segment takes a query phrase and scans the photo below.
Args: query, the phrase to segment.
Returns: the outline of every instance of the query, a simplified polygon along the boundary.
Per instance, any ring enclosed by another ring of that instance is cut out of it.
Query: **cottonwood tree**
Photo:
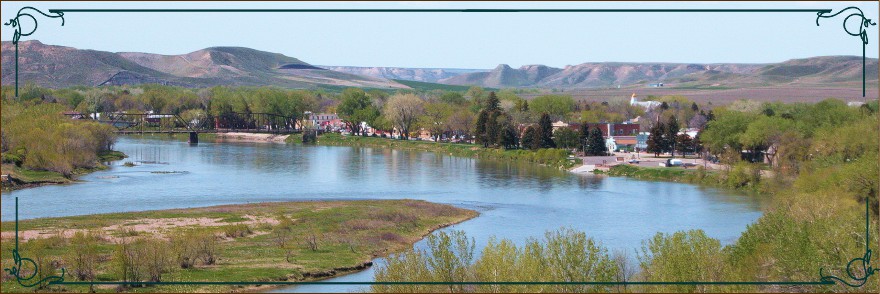
[[[426,103],[424,106],[425,114],[419,118],[419,124],[424,128],[430,132],[435,141],[439,141],[444,134],[451,130],[447,124],[449,116],[451,116],[453,112],[453,108],[451,105],[444,103],[436,103]]]
[[[384,115],[398,130],[404,139],[409,139],[411,129],[415,126],[417,121],[425,112],[423,100],[414,94],[397,94],[390,97],[386,103],[384,109]]]
[[[361,134],[366,136],[366,132],[361,133],[361,122],[374,120],[379,115],[379,111],[373,106],[372,101],[363,90],[355,88],[348,88],[342,92],[341,97],[342,101],[337,108],[337,113],[342,121],[346,124],[351,131],[353,135]]]

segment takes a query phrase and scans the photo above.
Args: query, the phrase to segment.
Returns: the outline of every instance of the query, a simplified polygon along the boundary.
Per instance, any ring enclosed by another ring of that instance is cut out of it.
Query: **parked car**
[[[679,159],[668,159],[664,162],[660,162],[659,165],[665,167],[682,166],[683,164],[683,162]]]
[[[630,159],[628,162],[628,163],[633,164],[638,164],[641,162],[637,159]]]

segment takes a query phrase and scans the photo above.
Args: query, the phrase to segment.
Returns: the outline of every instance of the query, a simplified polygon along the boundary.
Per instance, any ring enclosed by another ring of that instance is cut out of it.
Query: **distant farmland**
[[[870,100],[880,97],[876,81],[868,83],[867,96],[863,98],[860,83],[846,86],[836,85],[832,87],[814,86],[787,86],[759,87],[728,89],[686,89],[664,88],[634,88],[612,89],[589,89],[567,90],[555,93],[572,95],[576,99],[583,99],[589,101],[609,101],[613,99],[628,99],[634,92],[638,98],[643,99],[650,95],[655,96],[678,95],[685,96],[691,100],[700,103],[712,102],[714,104],[727,104],[740,99],[747,99],[759,101],[778,101],[787,103],[800,102],[817,102],[829,98],[835,98],[847,101],[862,101],[866,98]],[[533,98],[544,94],[519,94],[526,98]]]

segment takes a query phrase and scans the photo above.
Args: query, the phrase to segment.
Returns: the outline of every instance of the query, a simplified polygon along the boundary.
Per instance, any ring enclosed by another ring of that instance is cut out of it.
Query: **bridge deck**
[[[170,134],[195,132],[198,133],[254,133],[279,134],[287,134],[300,133],[301,130],[280,131],[262,130],[256,130],[250,129],[252,130],[197,130],[193,131],[187,130],[117,130],[116,133],[119,134],[151,134],[166,133]]]

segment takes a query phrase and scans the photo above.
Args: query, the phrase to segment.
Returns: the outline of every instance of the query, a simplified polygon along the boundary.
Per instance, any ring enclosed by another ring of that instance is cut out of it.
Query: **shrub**
[[[753,164],[741,161],[736,163],[727,174],[725,181],[726,185],[731,188],[757,187],[761,177],[759,168]]]
[[[672,234],[657,233],[652,239],[644,241],[641,253],[638,257],[644,278],[648,281],[723,281],[722,275],[726,269],[725,263],[721,249],[720,241],[709,237],[701,230],[693,230],[685,232],[680,231]],[[692,292],[696,291],[703,292],[709,291],[710,287],[703,285],[677,285],[673,286],[659,286],[654,289],[664,292]]]
[[[184,269],[194,267],[197,261],[201,260],[203,264],[208,265],[215,264],[217,257],[217,238],[211,231],[194,229],[192,230],[181,231],[170,237],[172,247],[175,251],[174,255],[179,266]]]
[[[67,267],[75,278],[80,281],[93,281],[96,276],[99,259],[98,248],[98,244],[99,236],[90,233],[76,232],[70,241],[71,246],[68,250]]]
[[[316,143],[317,141],[317,134],[316,136],[315,132],[306,130],[306,131],[303,132],[302,137],[302,143]]]
[[[222,230],[225,236],[229,238],[233,238],[244,237],[249,235],[253,233],[252,229],[248,225],[244,224],[236,224],[234,225],[228,225],[223,227]]]

